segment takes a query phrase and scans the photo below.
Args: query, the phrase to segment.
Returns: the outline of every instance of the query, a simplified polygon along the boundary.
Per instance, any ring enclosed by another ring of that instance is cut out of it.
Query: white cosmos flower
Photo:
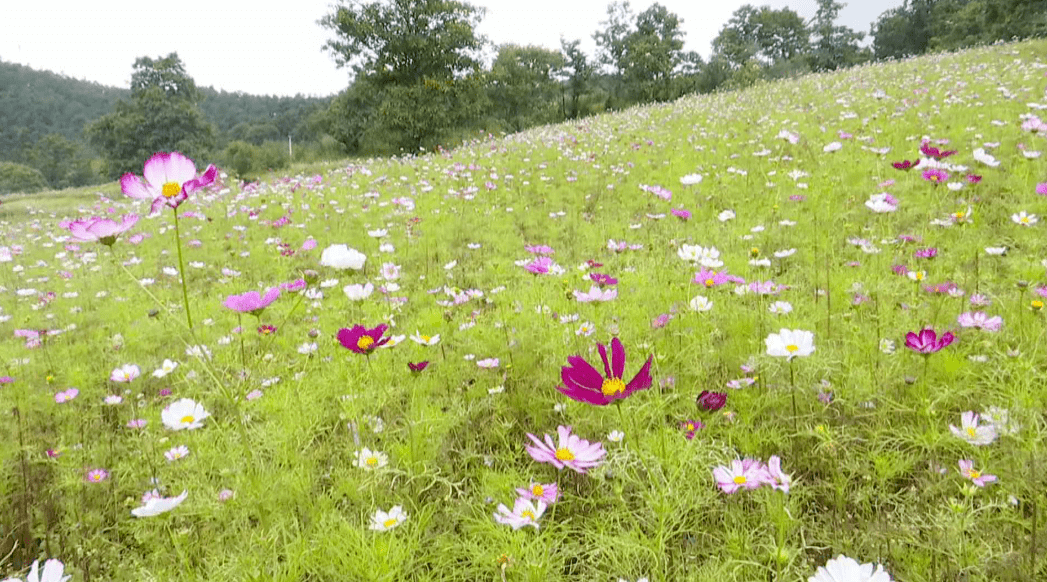
[[[437,344],[440,340],[440,336],[441,335],[437,334],[433,336],[423,335],[416,330],[416,333],[410,337],[410,339],[421,345],[431,346]]]
[[[736,218],[736,213],[732,210],[725,210],[719,213],[717,218],[721,222],[725,222]]]
[[[776,258],[785,258],[791,256],[797,252],[797,249],[791,248],[792,249],[780,250],[773,253]]]
[[[842,555],[830,560],[823,566],[818,568],[814,575],[808,578],[808,582],[893,582],[890,574],[883,570],[882,565],[876,564],[875,569],[873,564],[860,564],[854,559]]]
[[[695,245],[690,245],[684,244],[677,251],[678,256],[683,260],[693,262],[699,261],[702,257],[701,255],[702,247]]]
[[[997,167],[1001,164],[996,158],[989,154],[982,148],[977,148],[972,153],[975,160],[989,167]]]
[[[408,515],[403,511],[402,506],[393,506],[388,513],[379,509],[376,512],[372,517],[370,528],[372,530],[382,532],[387,531],[396,527],[407,519]]]
[[[834,152],[839,150],[843,147],[841,142],[834,141],[830,143],[823,147],[823,152],[829,153]]]
[[[700,184],[703,180],[703,176],[699,174],[689,174],[680,178],[680,183],[686,186]]]
[[[1038,217],[1034,214],[1029,214],[1024,210],[1011,216],[1012,221],[1023,226],[1030,226],[1038,222]]]
[[[768,355],[778,357],[785,357],[790,361],[795,357],[806,357],[815,351],[813,332],[802,330],[792,330],[784,328],[777,333],[771,333],[765,340]]]
[[[203,426],[203,420],[210,416],[210,413],[206,411],[202,405],[188,398],[183,398],[172,403],[163,409],[161,415],[162,421],[169,429],[176,430],[188,429],[192,430]]]
[[[1005,246],[1001,247],[984,247],[987,254],[995,256],[1000,256],[1004,255],[1007,251],[1008,247]]]
[[[71,578],[71,575],[64,575],[64,564],[60,561],[56,559],[49,559],[44,563],[43,573],[39,569],[39,560],[34,561],[26,578],[26,582],[65,582]],[[21,582],[16,578],[10,578],[4,582]]]
[[[362,253],[343,244],[336,244],[325,248],[321,254],[320,265],[323,266],[342,270],[347,269],[359,270],[363,268],[367,257]]]
[[[343,291],[348,298],[353,301],[359,301],[368,297],[372,294],[374,287],[372,283],[369,282],[365,285],[355,284],[344,286]]]
[[[692,310],[698,312],[705,312],[710,311],[713,307],[713,302],[704,296],[698,295],[691,299],[689,303]]]
[[[145,501],[143,506],[136,508],[131,511],[132,515],[138,518],[155,516],[170,511],[180,505],[187,497],[187,490],[185,490],[179,496],[171,498],[151,497]]]
[[[388,232],[386,229],[377,229],[368,231],[368,235],[375,238],[381,238],[387,236]]]
[[[793,307],[789,302],[781,301],[776,301],[769,306],[769,312],[778,315],[785,314],[789,313],[793,311]]]
[[[373,470],[381,468],[387,465],[388,461],[388,457],[383,453],[376,451],[372,451],[365,447],[360,450],[354,452],[354,463],[357,467],[369,470]]]

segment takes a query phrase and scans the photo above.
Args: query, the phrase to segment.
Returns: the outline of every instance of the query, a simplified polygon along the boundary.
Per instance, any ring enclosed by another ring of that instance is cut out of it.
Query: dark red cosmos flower
[[[935,147],[930,146],[925,143],[921,146],[920,150],[924,155],[938,159],[942,159],[957,153],[956,150],[943,151]]]
[[[636,391],[649,388],[652,383],[650,368],[653,356],[650,356],[639,372],[626,384],[623,379],[626,355],[623,345],[617,337],[611,340],[611,359],[608,361],[606,345],[598,344],[598,348],[606,372],[602,375],[580,356],[568,356],[568,366],[562,367],[561,376],[563,385],[556,388],[563,394],[574,400],[600,406],[606,405],[616,400],[624,399]]]
[[[617,285],[618,281],[617,279],[605,274],[597,273],[592,273],[588,276],[591,280],[601,286],[610,286]]]
[[[367,355],[388,342],[390,338],[382,336],[389,327],[385,324],[381,324],[373,329],[368,329],[361,325],[355,325],[352,329],[343,328],[338,331],[337,336],[338,341],[346,348],[356,353]]]
[[[590,259],[586,261],[589,267],[592,268],[598,268],[603,266],[603,264]]]
[[[895,169],[902,170],[907,170],[912,168],[916,165],[913,161],[905,160],[901,162],[893,162],[892,165]]]
[[[704,389],[697,398],[696,403],[701,410],[708,412],[712,412],[720,409],[726,404],[727,396],[727,392],[711,392]]]
[[[954,342],[955,338],[951,332],[946,332],[939,338],[934,329],[926,328],[918,332],[909,332],[906,337],[906,347],[924,356],[928,356],[939,351]]]
[[[408,362],[408,366],[411,372],[417,375],[421,373],[429,365],[429,361],[423,361],[419,363],[412,363]]]

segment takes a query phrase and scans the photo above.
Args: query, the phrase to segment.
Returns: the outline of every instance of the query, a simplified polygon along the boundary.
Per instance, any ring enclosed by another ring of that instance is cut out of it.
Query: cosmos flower
[[[559,391],[573,400],[601,406],[626,398],[636,391],[648,389],[652,383],[650,368],[654,356],[650,356],[637,374],[627,384],[623,380],[626,356],[624,348],[620,340],[616,337],[611,340],[611,356],[609,361],[606,346],[598,343],[598,350],[604,365],[604,371],[602,375],[581,356],[568,356],[568,366],[562,367],[561,373],[562,385],[557,387]]]
[[[380,532],[385,532],[398,526],[406,520],[408,516],[399,505],[391,508],[388,513],[379,509],[376,512],[372,517],[369,529]]]
[[[543,514],[547,506],[545,502],[541,500],[535,501],[525,497],[518,497],[515,502],[512,511],[505,505],[500,503],[493,517],[497,523],[511,526],[515,531],[526,526],[531,526],[538,530],[539,526],[537,521]]]
[[[998,332],[1003,322],[1001,316],[996,316],[990,317],[983,312],[964,312],[958,318],[958,323],[961,327],[968,328],[976,328],[991,332]]]
[[[414,341],[420,345],[430,346],[435,345],[440,342],[440,335],[438,334],[432,336],[424,335],[416,330],[415,334],[411,335],[410,338],[413,342]]]
[[[35,560],[32,564],[29,572],[24,582],[65,582],[71,578],[71,575],[64,575],[64,564],[60,561],[56,559],[50,559],[45,561],[42,573],[39,568],[39,560]],[[21,582],[18,578],[11,578],[4,581],[7,582]]]
[[[223,301],[223,306],[231,310],[242,313],[248,313],[257,317],[261,315],[267,307],[273,303],[281,294],[281,288],[275,287],[267,290],[263,297],[258,291],[250,291],[240,295],[230,295]]]
[[[918,353],[925,355],[929,355],[937,352],[951,344],[955,340],[955,336],[950,332],[946,332],[939,339],[934,329],[926,328],[918,332],[909,332],[906,337],[906,347]]]
[[[781,459],[776,455],[770,457],[766,466],[768,475],[770,478],[768,482],[774,489],[782,491],[784,493],[788,493],[792,479],[790,475],[785,474],[781,469]]]
[[[376,451],[372,451],[365,447],[360,450],[354,452],[354,463],[358,468],[362,468],[368,470],[373,470],[381,468],[387,465],[388,461],[388,457],[383,453]]]
[[[162,421],[170,430],[195,429],[202,427],[205,419],[211,415],[206,411],[202,405],[188,398],[183,398],[173,402],[163,409],[161,416]]]
[[[391,339],[387,337],[382,337],[388,328],[387,324],[381,324],[371,330],[361,325],[356,325],[352,328],[343,328],[338,331],[336,337],[342,346],[358,354],[369,355],[376,349],[381,347]]]
[[[748,458],[741,460],[732,460],[730,467],[718,466],[712,471],[718,486],[724,493],[732,494],[741,489],[756,489],[770,481],[770,476],[762,462],[755,459]]]
[[[588,469],[598,466],[606,453],[600,442],[591,443],[571,433],[571,426],[558,426],[558,440],[555,445],[550,435],[546,434],[543,441],[538,439],[535,435],[528,433],[527,437],[535,444],[526,446],[526,451],[535,461],[551,464],[560,470],[566,467],[582,474],[586,473]]]
[[[153,199],[150,214],[157,214],[165,204],[172,208],[177,208],[194,192],[212,184],[217,176],[217,169],[213,164],[208,166],[201,176],[197,178],[195,162],[178,152],[157,152],[145,162],[143,172],[144,180],[131,173],[124,174],[120,180],[121,189],[124,194],[135,199]]]
[[[140,373],[140,369],[137,365],[131,364],[126,364],[126,365],[116,368],[111,372],[110,380],[114,382],[123,383],[128,383],[139,377]]]
[[[961,428],[950,424],[950,431],[957,437],[962,439],[975,446],[983,446],[988,445],[995,441],[997,437],[997,432],[994,424],[981,424],[979,415],[972,411],[968,411],[961,414]]]
[[[770,334],[765,340],[768,355],[778,357],[785,357],[790,361],[795,357],[807,357],[816,350],[813,341],[814,336],[813,332],[801,330],[790,330],[783,327],[779,332]]]
[[[584,293],[577,290],[573,290],[573,296],[580,302],[586,303],[595,301],[602,302],[612,300],[617,297],[618,292],[616,288],[606,289],[602,289],[597,285],[592,285],[589,291]]]
[[[966,478],[969,479],[978,487],[984,487],[986,484],[997,481],[997,476],[980,472],[974,469],[974,464],[972,460],[962,459],[958,461],[960,473]]]
[[[135,214],[127,214],[118,222],[104,218],[85,218],[63,224],[70,232],[74,240],[81,242],[99,242],[108,246],[113,245],[119,235],[131,229],[139,221],[139,216]]]
[[[152,375],[156,378],[162,378],[174,371],[175,367],[176,369],[179,363],[174,362],[166,358],[161,366],[161,367],[154,371]]]
[[[366,261],[366,256],[362,253],[343,244],[330,245],[322,251],[320,265],[336,269],[343,270],[347,269],[358,270],[362,269]]]
[[[542,501],[548,506],[556,502],[558,498],[558,488],[556,483],[543,484],[532,481],[528,488],[517,488],[516,490],[520,497],[526,499]]]
[[[809,578],[808,582],[892,582],[891,576],[878,564],[874,568],[873,564],[860,564],[854,559],[842,555],[830,560],[823,566],[818,568],[814,575]]]
[[[179,506],[187,497],[188,491],[184,490],[181,494],[175,497],[167,498],[156,496],[151,496],[145,501],[143,505],[131,511],[132,515],[139,518],[155,516],[172,510]]]
[[[937,184],[946,182],[949,178],[949,174],[943,170],[936,168],[929,168],[923,172],[922,177],[925,180]]]

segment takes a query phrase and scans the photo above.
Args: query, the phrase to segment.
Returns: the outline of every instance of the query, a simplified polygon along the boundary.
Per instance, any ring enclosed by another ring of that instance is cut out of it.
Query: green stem
[[[186,275],[182,250],[181,246],[179,230],[178,210],[176,206],[173,211],[174,213],[174,228],[175,232],[177,253],[179,262],[180,276],[184,305],[186,313],[186,317],[189,329],[193,331],[193,325],[188,297]]]

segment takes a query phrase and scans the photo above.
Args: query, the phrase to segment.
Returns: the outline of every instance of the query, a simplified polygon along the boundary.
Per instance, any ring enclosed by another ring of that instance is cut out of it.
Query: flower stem
[[[184,304],[188,326],[191,331],[193,330],[193,325],[188,297],[186,275],[182,250],[181,246],[179,230],[178,210],[176,206],[173,210],[174,214],[174,228],[175,232],[177,253],[179,262],[180,275]]]

